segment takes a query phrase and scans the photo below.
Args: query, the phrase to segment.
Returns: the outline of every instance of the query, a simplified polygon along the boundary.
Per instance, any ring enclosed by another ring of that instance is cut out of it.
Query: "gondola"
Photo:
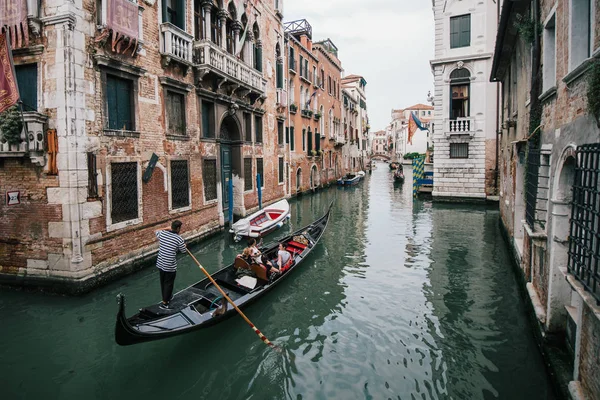
[[[403,169],[402,165],[399,165],[397,169],[395,170],[393,175],[394,179],[394,182],[399,183],[403,183],[405,179],[404,172],[403,174]]]
[[[234,308],[229,303],[224,314],[213,316],[215,309],[221,307],[226,300],[221,298],[221,294],[208,278],[206,278],[175,294],[171,301],[169,310],[161,310],[158,303],[141,309],[137,313],[128,319],[125,314],[125,297],[122,293],[117,296],[118,310],[115,331],[115,342],[122,346],[168,338],[211,326],[237,314]],[[268,277],[265,268],[257,264],[249,267],[256,273],[256,278],[245,277],[240,279],[236,278],[236,268],[240,267],[241,258],[236,258],[234,263],[210,275],[239,308],[244,308],[263,296],[297,269],[317,245],[327,226],[333,202],[331,203],[325,215],[309,225],[276,242],[261,248],[262,253],[274,259],[280,242],[289,250],[292,254],[292,260],[288,269],[283,273]]]
[[[389,169],[392,170],[396,170],[398,168],[400,164],[396,162],[391,162],[389,165]]]

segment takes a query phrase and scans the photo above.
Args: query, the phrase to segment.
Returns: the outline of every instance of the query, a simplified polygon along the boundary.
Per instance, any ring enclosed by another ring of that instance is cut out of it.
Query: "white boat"
[[[278,228],[282,227],[284,223],[290,219],[290,212],[289,203],[285,199],[268,206],[234,223],[229,232],[235,235],[235,241],[238,241],[245,237],[254,238],[262,237]]]
[[[361,170],[362,171],[358,171],[357,174],[359,176],[362,178],[365,176],[365,172]]]

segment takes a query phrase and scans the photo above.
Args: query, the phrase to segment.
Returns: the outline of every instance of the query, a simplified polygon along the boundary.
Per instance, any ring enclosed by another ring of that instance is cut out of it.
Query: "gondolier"
[[[177,267],[177,263],[176,256],[178,252],[182,253],[186,252],[186,247],[183,238],[179,235],[182,223],[178,220],[172,222],[170,230],[159,230],[155,232],[157,238],[159,242],[159,248],[157,260],[157,268],[159,268],[162,299],[160,306],[161,309],[169,309],[169,303],[172,297],[173,290]]]

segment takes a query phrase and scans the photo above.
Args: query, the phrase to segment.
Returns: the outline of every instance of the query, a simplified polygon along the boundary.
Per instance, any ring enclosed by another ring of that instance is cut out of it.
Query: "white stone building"
[[[355,157],[359,160],[361,168],[364,168],[365,162],[368,155],[367,146],[367,141],[369,128],[366,98],[366,87],[367,83],[363,76],[356,75],[348,75],[342,79],[342,89],[346,91],[349,95],[358,105],[357,114],[357,123],[355,127],[354,135],[356,138],[355,143],[351,143],[350,150],[351,157]]]
[[[470,0],[449,2],[442,0],[432,0],[435,22],[435,58],[430,62],[435,84],[434,99],[435,112],[433,141],[435,149],[433,198],[438,200],[457,199],[485,200],[488,195],[495,194],[496,160],[496,112],[497,84],[489,82],[497,23],[497,4]]]

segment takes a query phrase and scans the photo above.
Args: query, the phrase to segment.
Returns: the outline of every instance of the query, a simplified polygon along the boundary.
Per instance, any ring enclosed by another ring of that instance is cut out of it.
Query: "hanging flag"
[[[128,0],[108,0],[107,26],[104,31],[97,36],[95,42],[102,42],[111,36],[111,51],[118,53],[126,53],[130,48],[132,56],[136,54],[138,46],[139,26],[139,9],[138,5]]]
[[[243,49],[243,46],[245,42],[248,30],[248,28],[250,24],[247,22],[243,33],[242,36],[239,41],[237,47],[236,57],[239,57]]]
[[[11,41],[11,47],[14,48],[27,47],[29,43],[27,13],[27,4],[26,0],[0,0],[0,33],[5,33],[10,32],[9,36]]]
[[[426,130],[428,129],[424,127],[419,119],[415,114],[411,112],[411,114],[409,118],[408,129],[408,138],[407,142],[412,145],[412,140],[413,136],[417,129],[422,130]]]
[[[0,114],[18,102],[19,98],[20,98],[12,57],[11,47],[7,37],[6,33],[0,33]]]
[[[311,96],[310,96],[305,105],[305,109],[310,109],[310,105],[312,100],[316,95],[318,91],[319,90],[315,90]]]

